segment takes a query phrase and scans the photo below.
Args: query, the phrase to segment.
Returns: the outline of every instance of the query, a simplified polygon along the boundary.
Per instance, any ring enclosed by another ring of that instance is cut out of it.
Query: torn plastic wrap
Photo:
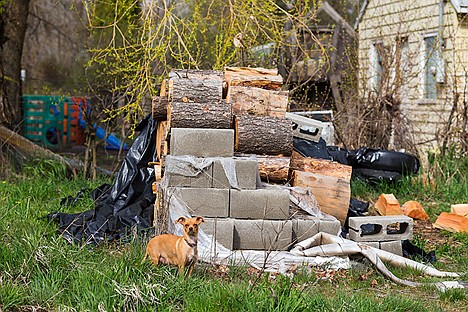
[[[201,261],[212,264],[235,265],[248,265],[258,268],[265,268],[266,271],[286,273],[292,266],[306,264],[313,266],[326,265],[331,268],[338,269],[345,269],[350,268],[350,262],[348,258],[332,257],[305,257],[297,256],[285,251],[231,250],[223,246],[210,235],[206,234],[201,224],[198,239],[198,254]],[[195,177],[200,174],[215,161],[220,161],[232,188],[237,187],[235,164],[232,158],[206,158],[202,159],[191,156],[168,156],[166,158],[166,167],[165,174],[160,184],[160,188],[166,199],[166,206],[169,212],[168,223],[168,232],[177,235],[182,235],[182,227],[174,222],[181,216],[192,217],[191,210],[178,195],[177,187],[168,187],[172,175],[178,175],[190,177]],[[294,214],[295,218],[310,216],[331,219],[336,219],[321,212],[313,195],[308,189],[269,185],[265,183],[259,183],[256,188],[287,188],[290,192],[290,200],[296,212],[301,211],[300,215]]]
[[[224,265],[248,265],[259,269],[263,269],[267,272],[278,272],[285,274],[292,268],[298,265],[321,266],[325,266],[332,269],[348,269],[351,267],[349,258],[337,257],[307,257],[295,255],[287,251],[268,251],[246,250],[231,250],[223,246],[214,239],[212,235],[206,234],[203,230],[203,223],[200,227],[198,239],[198,257],[200,261],[211,264]],[[182,227],[174,222],[181,216],[191,217],[187,208],[183,201],[169,188],[166,192],[165,198],[171,199],[167,203],[169,211],[168,232],[177,235],[183,236]]]
[[[188,177],[196,177],[201,174],[216,161],[220,163],[224,171],[230,185],[234,189],[239,189],[236,176],[235,165],[234,158],[212,157],[200,158],[188,155],[186,156],[175,156],[167,155],[165,159],[165,175],[167,176],[176,175]],[[167,187],[169,182],[166,178],[161,181],[161,186]],[[252,159],[255,157],[243,157],[238,159]]]
[[[55,220],[59,223],[58,232],[69,242],[92,244],[96,245],[108,241],[125,238],[131,229],[147,230],[151,228],[153,215],[155,197],[152,191],[152,184],[155,180],[154,169],[147,164],[154,161],[155,150],[156,122],[151,119],[149,115],[139,123],[135,131],[141,131],[129,150],[121,165],[113,185],[106,188],[99,189],[99,195],[94,194],[97,190],[92,192],[95,199],[95,208],[85,212],[73,214],[59,212],[48,214],[49,218]],[[64,202],[73,204],[75,200],[67,198]]]

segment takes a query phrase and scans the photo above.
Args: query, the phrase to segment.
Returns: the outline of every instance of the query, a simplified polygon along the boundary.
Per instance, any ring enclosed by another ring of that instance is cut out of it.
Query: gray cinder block
[[[293,243],[300,242],[313,236],[319,232],[318,228],[319,228],[317,220],[312,219],[306,220],[296,219],[292,221],[293,239]]]
[[[201,225],[201,229],[207,234],[212,235],[215,240],[225,247],[231,250],[233,249],[234,235],[234,220],[227,218],[205,218],[205,224]]]
[[[185,176],[176,174],[166,174],[168,181],[168,186],[173,187],[182,187],[205,188],[212,188],[213,176],[212,178],[213,172],[213,166],[209,166],[204,170],[194,177]]]
[[[244,219],[259,219],[282,220],[287,220],[289,217],[289,191],[286,189],[268,189],[246,190],[237,190],[231,189],[230,210],[230,217]]]
[[[256,180],[258,172],[258,162],[253,159],[238,159],[234,158],[226,161],[232,161],[235,168],[236,175],[238,187],[241,189],[256,189]],[[221,160],[215,160],[213,168],[213,188],[231,188],[224,169]]]
[[[213,217],[228,217],[229,213],[229,190],[208,188],[172,188],[175,195],[179,197],[187,206],[188,211],[194,216]]]
[[[318,219],[318,231],[334,235],[338,235],[341,229],[341,225],[340,221],[331,219]]]
[[[234,250],[286,250],[292,245],[292,220],[284,221],[262,220],[244,220],[234,219]]]
[[[400,256],[403,256],[402,246],[402,242],[399,240],[395,241],[392,241],[380,242],[380,249]]]
[[[362,242],[367,241],[388,241],[412,239],[413,237],[413,220],[407,216],[401,215],[397,215],[395,216],[381,216],[359,217],[353,217],[349,218],[349,236],[351,240]],[[364,231],[368,226],[373,226],[375,230],[370,233],[365,233]]]
[[[234,152],[234,129],[216,129],[194,128],[171,128],[170,149],[170,154],[174,156],[190,155],[198,157],[232,157]]]
[[[380,249],[380,243],[378,242],[362,242],[362,244],[375,248]]]

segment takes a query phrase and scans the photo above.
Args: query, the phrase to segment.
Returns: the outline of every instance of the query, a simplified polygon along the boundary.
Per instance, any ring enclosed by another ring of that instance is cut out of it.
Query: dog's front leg
[[[188,278],[190,277],[194,267],[195,262],[193,261],[192,261],[189,266],[188,268],[187,277]]]

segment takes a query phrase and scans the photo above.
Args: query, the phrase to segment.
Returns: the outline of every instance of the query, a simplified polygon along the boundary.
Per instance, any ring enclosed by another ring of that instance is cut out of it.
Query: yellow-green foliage
[[[222,70],[226,65],[243,66],[266,66],[274,64],[279,48],[287,45],[284,27],[286,23],[291,23],[293,31],[309,24],[314,18],[313,2],[298,1],[297,6],[287,11],[278,6],[275,1],[259,0],[229,0],[167,1],[161,0],[147,1],[125,0],[99,0],[86,2],[89,25],[94,41],[90,45],[93,56],[88,65],[88,72],[94,81],[91,85],[97,89],[109,90],[114,94],[125,94],[129,104],[123,108],[108,111],[111,117],[120,114],[137,118],[141,110],[140,105],[145,95],[149,96],[158,95],[158,84],[171,68],[214,69]],[[274,51],[263,58],[256,57],[251,49],[266,44],[273,44]],[[235,36],[241,39],[242,46],[234,45]]]

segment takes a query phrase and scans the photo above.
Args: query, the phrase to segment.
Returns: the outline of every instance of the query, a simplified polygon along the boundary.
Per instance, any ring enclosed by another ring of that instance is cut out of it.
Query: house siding
[[[466,75],[468,71],[468,18],[460,19],[450,2],[444,2],[443,29],[443,35],[444,45],[441,52],[445,63],[445,71],[437,72],[440,78],[442,72],[445,76],[445,82],[437,84],[438,95],[437,99],[429,100],[424,98],[424,75],[425,53],[424,38],[431,34],[437,36],[439,29],[439,0],[402,1],[392,0],[369,0],[359,25],[359,53],[360,75],[360,91],[366,98],[369,92],[376,92],[368,87],[373,74],[369,56],[375,42],[379,42],[393,50],[398,37],[404,37],[407,41],[407,57],[407,66],[403,70],[403,84],[399,91],[399,95],[402,101],[400,109],[404,119],[408,121],[408,129],[412,131],[411,138],[414,144],[422,149],[438,145],[438,136],[445,128],[452,105],[454,91],[461,91],[466,87]]]

